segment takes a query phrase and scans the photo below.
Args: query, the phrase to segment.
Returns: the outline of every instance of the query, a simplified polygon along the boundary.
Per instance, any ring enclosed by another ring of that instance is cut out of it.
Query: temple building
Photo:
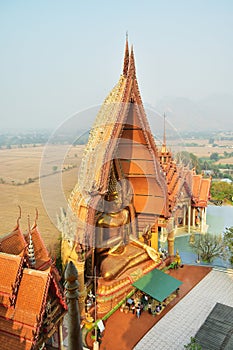
[[[18,219],[16,228],[11,233],[0,238],[0,327],[1,349],[4,350],[20,349],[25,350],[32,350],[42,349],[47,344],[52,344],[52,338],[56,339],[59,349],[62,342],[62,323],[67,307],[60,283],[60,276],[50,257],[39,232],[36,224],[25,234],[22,233]]]
[[[97,288],[96,292],[98,309],[98,315],[104,315],[109,311],[128,293],[133,289],[132,283],[153,269],[164,266],[158,250],[160,242],[167,241],[169,255],[174,257],[174,242],[176,231],[181,227],[186,228],[190,233],[191,228],[198,228],[204,232],[205,227],[206,209],[210,186],[210,179],[205,179],[200,175],[196,175],[194,171],[175,162],[171,152],[167,149],[165,130],[162,148],[158,148],[153,137],[142,102],[137,80],[133,47],[129,51],[128,40],[126,41],[123,70],[118,82],[105,100],[97,116],[89,137],[82,160],[78,182],[73,190],[69,200],[69,208],[61,220],[62,242],[62,257],[64,265],[70,260],[74,262],[79,272],[80,297],[79,302],[81,313],[84,309],[84,303],[88,292],[93,286],[93,278],[97,277]]]

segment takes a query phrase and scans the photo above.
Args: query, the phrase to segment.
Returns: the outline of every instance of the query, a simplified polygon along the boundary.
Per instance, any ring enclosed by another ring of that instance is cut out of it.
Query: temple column
[[[183,209],[183,227],[187,226],[186,225],[186,208],[188,207],[184,206]]]
[[[204,230],[206,233],[207,227],[207,208],[206,207],[202,209],[204,209],[204,223],[205,227],[204,225]]]
[[[204,233],[204,229],[205,225],[204,227],[205,223],[205,211],[204,213],[205,208],[202,208],[201,211],[201,233]]]
[[[167,242],[168,240],[168,252],[169,256],[174,256],[174,242],[175,238],[174,233],[174,229],[168,233]]]
[[[165,228],[161,227],[161,232],[160,241],[163,242],[164,242],[164,229]]]
[[[196,214],[196,210],[197,209],[193,208],[192,222],[192,226],[195,227],[196,225],[195,220],[196,222],[195,218]]]
[[[191,217],[191,207],[189,204],[188,209],[188,233],[190,233],[190,229]]]
[[[152,235],[151,238],[151,247],[155,249],[157,252],[158,248],[158,227],[156,224],[155,226],[151,228]]]
[[[65,274],[65,281],[66,279],[65,288],[65,295],[67,300],[68,310],[68,350],[83,350],[80,323],[80,317],[78,305],[78,273],[76,268],[73,262],[70,260],[66,267]]]

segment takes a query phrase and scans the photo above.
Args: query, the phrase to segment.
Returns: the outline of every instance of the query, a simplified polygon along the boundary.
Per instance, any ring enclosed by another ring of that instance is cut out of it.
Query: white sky
[[[129,40],[134,46],[138,79],[143,101],[153,106],[161,99],[167,96],[187,98],[196,101],[210,96],[227,95],[233,97],[233,0],[149,0],[85,1],[71,0],[5,1],[1,0],[0,5],[0,43],[1,47],[0,64],[0,128],[54,128],[77,111],[101,104],[108,93],[118,80],[121,73],[126,31],[129,31]]]

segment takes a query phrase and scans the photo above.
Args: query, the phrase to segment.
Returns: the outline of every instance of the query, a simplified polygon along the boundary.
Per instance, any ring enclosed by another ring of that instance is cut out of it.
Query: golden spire
[[[129,55],[128,40],[128,32],[126,32],[126,39],[125,50],[124,61],[123,70],[123,74],[126,78],[127,75],[129,63]]]
[[[132,44],[131,49],[129,61],[129,75],[134,78],[135,76],[136,78],[136,73],[135,62],[134,55],[133,46]]]

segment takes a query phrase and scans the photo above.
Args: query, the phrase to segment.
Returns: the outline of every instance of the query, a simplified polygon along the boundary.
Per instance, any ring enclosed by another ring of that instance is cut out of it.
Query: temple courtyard
[[[101,350],[132,350],[146,350],[155,348],[159,350],[183,350],[185,344],[189,343],[190,337],[194,337],[198,330],[204,322],[211,311],[217,303],[221,303],[233,307],[233,270],[219,270],[214,268],[199,266],[184,265],[184,267],[176,270],[170,270],[169,274],[183,282],[181,286],[178,294],[163,310],[159,315],[152,316],[147,311],[143,311],[139,319],[135,314],[122,312],[118,310],[106,321],[104,322],[105,328],[100,346]],[[89,336],[88,344],[88,348],[92,349],[92,341]],[[65,336],[64,345],[68,342]]]

